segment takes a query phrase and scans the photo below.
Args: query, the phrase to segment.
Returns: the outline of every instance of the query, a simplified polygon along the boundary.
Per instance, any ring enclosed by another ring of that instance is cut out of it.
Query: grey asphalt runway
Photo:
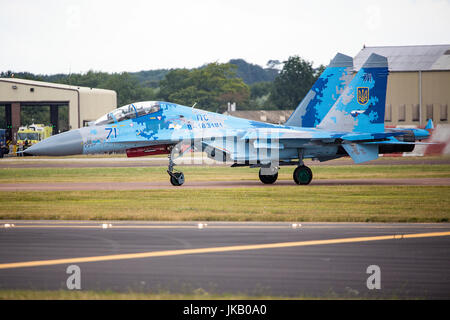
[[[355,223],[303,223],[295,229],[288,223],[230,223],[208,222],[200,227],[197,222],[174,223],[138,222],[105,222],[109,228],[103,228],[102,222],[52,221],[2,221],[0,232],[0,289],[31,289],[66,290],[66,270],[69,265],[80,266],[82,290],[102,290],[152,292],[166,291],[187,293],[198,292],[283,296],[373,298],[405,298],[450,299],[450,224],[377,224]],[[380,267],[381,289],[369,290],[366,283],[369,276],[366,269],[373,264]],[[6,222],[15,227],[5,228]]]

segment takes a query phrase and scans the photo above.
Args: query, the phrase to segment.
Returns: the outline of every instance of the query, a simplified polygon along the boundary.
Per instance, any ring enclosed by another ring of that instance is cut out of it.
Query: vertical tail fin
[[[357,132],[365,132],[369,133],[376,132],[384,132],[385,105],[388,70],[388,65],[387,58],[376,54],[371,54],[367,60],[336,102],[317,128],[332,131]]]
[[[286,126],[309,127],[316,127],[322,120],[342,93],[344,89],[351,81],[353,65],[353,60],[351,57],[338,53],[333,59],[295,110],[285,124]]]

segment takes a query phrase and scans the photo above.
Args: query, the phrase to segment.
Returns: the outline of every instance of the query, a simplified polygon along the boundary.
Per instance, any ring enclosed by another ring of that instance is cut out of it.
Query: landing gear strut
[[[278,168],[272,167],[268,168],[260,168],[259,173],[259,178],[262,183],[267,184],[272,184],[277,180],[278,176]]]
[[[180,186],[185,182],[184,175],[183,173],[175,169],[174,168],[175,165],[172,159],[172,152],[170,152],[168,157],[169,159],[169,164],[167,172],[168,173],[170,177],[170,181],[173,186]]]

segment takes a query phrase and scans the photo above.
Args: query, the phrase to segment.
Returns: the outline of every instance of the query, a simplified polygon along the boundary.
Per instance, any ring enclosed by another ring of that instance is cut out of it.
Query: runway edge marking
[[[450,231],[448,232],[416,233],[417,234],[401,234],[380,236],[348,238],[319,240],[314,240],[294,242],[289,242],[262,244],[230,246],[206,248],[189,249],[158,251],[111,255],[87,257],[70,258],[60,259],[31,261],[25,262],[6,263],[0,264],[0,269],[8,269],[30,267],[48,266],[53,265],[108,261],[157,257],[172,256],[194,254],[215,253],[236,251],[255,250],[307,246],[333,244],[376,241],[406,239],[431,237],[450,236]]]

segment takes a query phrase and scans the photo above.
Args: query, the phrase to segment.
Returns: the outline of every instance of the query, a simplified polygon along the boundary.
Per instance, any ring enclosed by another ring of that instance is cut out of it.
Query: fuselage
[[[272,124],[239,118],[193,108],[167,102],[155,102],[151,101],[131,104],[115,110],[103,116],[88,126],[53,136],[29,148],[26,152],[35,155],[63,156],[67,155],[121,152],[138,148],[161,145],[168,146],[182,142],[200,145],[202,152],[206,150],[209,156],[217,150],[228,156],[216,157],[219,159],[245,163],[249,161],[271,162],[276,160],[285,161],[299,157],[298,150],[302,149],[302,158],[316,158],[320,160],[328,160],[346,155],[337,142],[349,132],[332,132],[314,128],[303,128]],[[424,139],[429,134],[425,130],[415,129],[407,129]]]
[[[176,144],[182,141],[204,141],[215,140],[219,137],[227,138],[232,137],[242,138],[252,129],[264,130],[265,133],[274,130],[289,132],[295,130],[298,134],[299,128],[254,121],[197,109],[167,102],[142,102],[122,107],[102,117],[88,126],[53,136],[27,149],[28,153],[35,155],[43,155],[60,156],[82,154],[93,154],[115,152],[121,152],[134,148],[156,145]],[[302,128],[305,138],[319,135],[318,130],[310,128]],[[117,110],[129,110],[130,106],[134,112],[130,114],[117,112]],[[139,106],[144,111],[139,113]],[[149,112],[145,112],[146,108]]]

